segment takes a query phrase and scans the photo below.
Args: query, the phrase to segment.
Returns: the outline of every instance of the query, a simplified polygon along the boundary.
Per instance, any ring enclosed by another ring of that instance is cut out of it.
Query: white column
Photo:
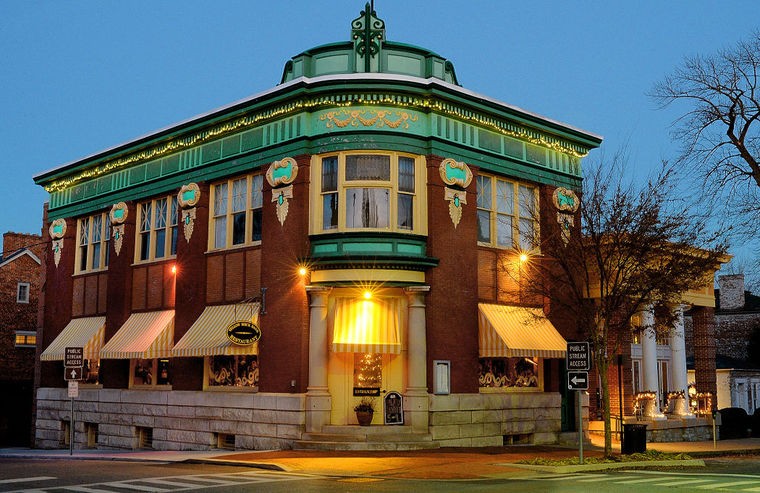
[[[424,296],[429,290],[430,286],[412,286],[404,289],[408,299],[408,326],[407,379],[408,385],[406,389],[404,406],[409,425],[411,425],[414,431],[428,432],[428,421],[429,400],[426,381],[427,373],[426,328],[425,303]]]
[[[657,360],[656,333],[654,326],[655,322],[654,312],[652,306],[648,306],[641,311],[642,324],[644,328],[641,338],[642,354],[643,390],[655,392],[657,397],[651,402],[647,402],[644,413],[647,418],[654,419],[667,419],[659,410],[659,403],[660,399]]]
[[[671,338],[671,353],[672,357],[671,366],[671,391],[682,391],[685,397],[675,399],[674,414],[683,417],[693,418],[695,416],[691,413],[688,403],[688,385],[686,355],[685,343],[684,320],[683,315],[684,309],[684,305],[679,305],[675,308],[676,316]]]
[[[309,351],[309,370],[306,400],[306,432],[318,432],[322,430],[322,426],[330,423],[331,405],[331,397],[328,390],[328,351],[327,328],[328,296],[331,288],[307,286],[306,290],[310,297]]]

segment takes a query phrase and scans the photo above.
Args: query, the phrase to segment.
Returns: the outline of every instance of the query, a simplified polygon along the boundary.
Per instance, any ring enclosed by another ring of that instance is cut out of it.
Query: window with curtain
[[[136,261],[147,261],[156,260],[176,255],[176,251],[178,232],[178,205],[175,197],[170,196],[139,204],[138,209],[138,223],[140,227],[137,240],[136,255]]]
[[[76,273],[105,269],[108,265],[109,255],[110,221],[106,212],[79,219],[78,222]]]
[[[347,231],[360,229],[400,231],[412,231],[416,228],[415,220],[416,208],[419,207],[416,181],[421,170],[417,168],[423,163],[414,157],[391,153],[356,154],[345,153],[326,157],[321,158],[321,168],[318,176],[320,180],[320,199],[317,205],[321,207],[321,222],[319,226],[323,232],[336,231]]]
[[[529,185],[511,181],[488,175],[478,175],[477,180],[477,200],[478,242],[485,245],[500,248],[513,248],[527,251],[536,249],[539,245],[538,236],[538,208],[537,189]]]
[[[258,243],[262,240],[263,180],[263,174],[240,177],[216,184],[212,186],[212,198],[213,209],[210,222],[210,246],[213,250]]]

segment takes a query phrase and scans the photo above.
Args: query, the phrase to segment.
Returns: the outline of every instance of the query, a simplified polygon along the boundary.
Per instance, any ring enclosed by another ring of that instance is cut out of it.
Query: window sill
[[[231,247],[208,249],[205,253],[207,255],[219,254],[227,252],[243,250],[249,248],[256,247],[260,247],[263,242],[259,241],[257,242],[249,243],[231,246]]]
[[[249,387],[227,386],[206,386],[203,391],[214,392],[223,392],[246,393],[258,393],[258,387]]]
[[[106,268],[90,270],[76,272],[71,276],[74,277],[83,276],[97,274],[101,273],[105,273],[109,272],[107,266]]]
[[[172,390],[171,384],[161,385],[149,385],[139,384],[137,385],[130,385],[129,390],[147,390],[168,391]]]
[[[147,265],[155,264],[163,262],[167,262],[176,261],[176,255],[169,256],[156,259],[142,260],[136,261],[132,263],[131,267],[137,267]]]

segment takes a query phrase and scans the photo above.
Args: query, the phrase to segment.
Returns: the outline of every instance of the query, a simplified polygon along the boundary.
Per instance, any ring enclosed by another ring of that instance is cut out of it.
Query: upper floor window
[[[139,229],[135,256],[137,261],[145,261],[154,260],[176,255],[178,232],[177,222],[178,210],[178,204],[175,197],[171,196],[139,204],[138,210],[138,219]]]
[[[76,271],[82,272],[107,268],[109,259],[109,250],[108,245],[110,234],[110,223],[107,212],[94,215],[84,218],[78,220],[78,231]]]
[[[17,285],[17,303],[29,303],[30,299],[30,284],[25,282],[18,282]]]
[[[262,240],[262,223],[263,195],[262,191],[263,175],[259,174],[241,177],[217,184],[212,187],[212,199],[213,208],[211,216],[210,233],[210,248],[215,249],[229,248],[234,246],[257,243]]]
[[[20,330],[15,332],[15,347],[26,347],[30,348],[36,346],[36,331],[24,331]]]
[[[318,169],[319,197],[314,204],[322,209],[311,224],[314,232],[346,231],[359,229],[424,232],[419,209],[419,195],[424,183],[418,183],[418,178],[425,175],[417,168],[425,164],[414,157],[392,153],[388,154],[341,154],[321,158]]]
[[[492,176],[480,175],[477,178],[477,195],[478,243],[500,248],[514,248],[527,251],[536,248],[538,244],[538,206],[536,188],[526,184],[506,180]]]

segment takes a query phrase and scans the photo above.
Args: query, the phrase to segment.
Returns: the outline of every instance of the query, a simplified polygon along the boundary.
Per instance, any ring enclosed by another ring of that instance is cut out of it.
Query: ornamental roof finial
[[[355,51],[359,58],[364,58],[364,72],[377,71],[378,61],[373,59],[378,55],[382,47],[382,42],[385,38],[385,25],[383,21],[377,17],[374,8],[374,0],[365,4],[365,8],[360,13],[360,17],[352,21],[352,38],[355,47]]]

